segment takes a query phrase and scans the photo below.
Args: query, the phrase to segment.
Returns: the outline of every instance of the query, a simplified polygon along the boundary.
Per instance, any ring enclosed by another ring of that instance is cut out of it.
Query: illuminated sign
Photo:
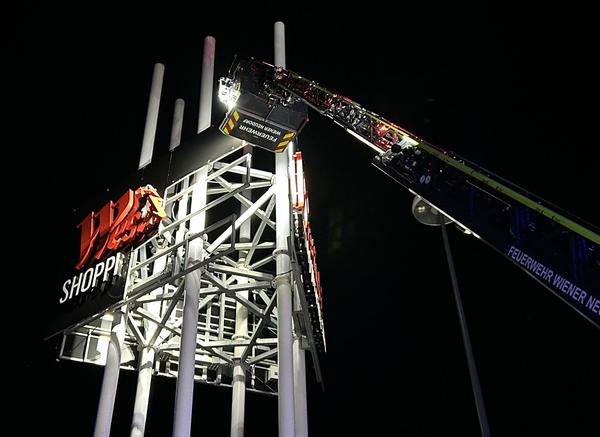
[[[166,215],[162,206],[162,200],[156,191],[152,186],[148,185],[134,191],[130,189],[116,202],[110,201],[101,209],[97,212],[91,212],[78,226],[81,230],[80,257],[75,269],[80,270],[93,261],[100,261],[116,251],[122,251],[135,243],[140,243],[156,229],[159,223]]]
[[[320,350],[325,350],[325,341],[323,317],[323,297],[319,270],[317,265],[315,244],[310,227],[308,195],[303,171],[302,156],[301,152],[296,152],[290,162],[290,186],[292,206],[294,215],[297,256],[300,264],[305,294],[308,304],[308,310],[312,321],[315,343]]]
[[[128,249],[144,241],[155,233],[161,220],[166,216],[161,198],[152,186],[148,185],[133,190],[129,189],[116,201],[110,201],[97,211],[90,212],[77,227],[81,230],[79,259],[75,267],[77,271],[63,282],[56,300],[57,305],[55,316],[48,326],[48,334],[53,335],[95,317],[123,300],[129,261]]]
[[[77,297],[81,294],[88,292],[99,290],[108,286],[107,284],[113,284],[116,278],[124,278],[124,255],[121,253],[116,253],[105,260],[94,265],[65,281],[62,288],[63,296],[59,299],[59,303],[63,304],[69,300]]]
[[[303,211],[305,207],[305,201],[307,201],[303,168],[301,152],[296,152],[293,156],[293,158],[290,162],[290,180],[291,186],[292,206],[294,211],[299,212]]]

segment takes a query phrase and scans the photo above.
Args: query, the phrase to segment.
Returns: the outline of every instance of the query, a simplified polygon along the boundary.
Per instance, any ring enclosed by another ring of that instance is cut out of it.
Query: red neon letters
[[[134,191],[129,190],[116,202],[110,201],[98,212],[91,212],[78,226],[81,230],[80,257],[75,269],[80,270],[90,262],[101,260],[116,250],[122,250],[134,243],[139,243],[153,231],[157,228],[158,224],[166,215],[162,206],[162,200],[155,189],[150,184]]]

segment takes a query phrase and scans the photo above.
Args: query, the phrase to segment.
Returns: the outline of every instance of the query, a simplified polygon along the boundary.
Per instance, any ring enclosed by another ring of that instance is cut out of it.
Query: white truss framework
[[[252,168],[250,155],[246,154],[227,163],[223,157],[189,174],[167,187],[164,194],[164,206],[168,218],[162,221],[159,233],[131,251],[125,299],[117,306],[126,306],[127,328],[121,362],[121,368],[135,370],[141,349],[148,348],[155,350],[154,374],[177,377],[184,290],[193,272],[200,280],[200,297],[197,329],[195,379],[205,383],[230,386],[234,363],[241,362],[247,373],[247,390],[277,394],[277,320],[276,295],[272,284],[275,268],[273,257],[275,246],[275,175],[271,172]],[[102,316],[64,335],[60,358],[103,365],[106,360],[106,347],[110,331],[110,324]],[[248,338],[235,338],[236,308],[237,302],[248,309]],[[206,207],[192,210],[191,198],[196,189],[207,190]],[[251,221],[251,241],[240,241],[236,231],[246,221]],[[190,244],[201,239],[204,252],[200,260],[188,256]],[[205,216],[206,229],[195,234],[190,232],[190,223],[201,214]],[[251,189],[254,201],[248,199],[241,193]],[[234,357],[235,347],[243,347],[243,352]],[[246,208],[238,218],[241,204]]]

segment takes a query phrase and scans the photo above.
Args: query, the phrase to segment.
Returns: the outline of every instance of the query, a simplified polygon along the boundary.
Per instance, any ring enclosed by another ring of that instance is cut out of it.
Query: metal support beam
[[[164,73],[165,68],[163,64],[157,63],[154,67],[146,118],[138,169],[142,169],[152,162],[152,158],[158,117]]]
[[[198,128],[197,133],[199,133],[210,127],[211,123],[211,117],[213,93],[214,64],[215,50],[215,46],[216,42],[214,37],[210,36],[206,36],[204,40],[203,57],[201,79]]]
[[[272,357],[276,355],[277,355],[278,352],[276,348],[272,349],[255,356],[254,358],[250,359],[247,361],[247,365],[252,365],[264,360]]]
[[[248,345],[245,348],[241,357],[241,361],[244,362],[252,350],[253,346],[257,343],[260,336],[267,323],[263,317],[258,323]],[[264,314],[270,315],[274,308],[277,298],[276,293],[268,304]]]
[[[307,401],[306,384],[306,376],[305,351],[302,347],[302,336],[299,326],[295,325],[295,333],[293,343],[293,363],[294,385],[294,401],[295,423],[295,437],[308,437]],[[297,283],[293,290],[294,294],[294,311],[297,315],[302,312],[302,301],[300,296],[298,287],[302,288],[301,284]],[[287,149],[288,157],[290,164],[293,165],[294,144],[290,143]],[[318,369],[318,363],[316,359],[315,369]],[[299,321],[296,318],[294,322]]]
[[[305,350],[302,347],[302,338],[298,335],[294,337],[293,349],[294,369],[294,393],[295,415],[295,437],[308,437],[307,401],[306,386],[305,354]]]
[[[294,404],[292,334],[292,295],[290,277],[291,264],[288,252],[287,241],[290,231],[290,222],[289,177],[288,173],[289,161],[287,153],[275,153],[276,177],[276,237],[277,247],[275,254],[277,276],[275,280],[277,296],[278,326],[278,364],[279,368],[278,383],[278,403],[279,437],[294,437],[295,430],[294,417]],[[274,28],[275,66],[285,68],[285,32],[284,23],[276,22]]]
[[[131,437],[143,437],[144,435],[152,377],[155,354],[154,348],[144,347],[141,352],[140,356],[134,410],[131,428]]]
[[[183,99],[180,98],[175,101],[174,113],[173,117],[171,134],[170,139],[170,143],[169,150],[172,152],[175,148],[179,146],[181,142],[182,129],[185,103]]]
[[[445,222],[441,221],[441,226],[442,234],[452,285],[455,301],[458,313],[470,377],[481,431],[483,437],[491,437],[484,401],[474,357],[470,341],[470,338],[461,298],[455,270]]]
[[[217,264],[209,264],[209,270],[213,272],[225,273],[229,274],[233,274],[245,277],[252,279],[266,281],[270,281],[274,278],[271,274],[258,271],[253,271],[225,266]]]
[[[249,220],[256,211],[271,198],[275,190],[275,186],[272,186],[250,207],[242,213],[235,223],[235,230],[239,229],[240,225]],[[209,252],[214,252],[216,248],[226,240],[232,233],[233,229],[228,228],[218,237],[217,237],[207,250]]]
[[[149,341],[158,336],[160,329],[159,325],[147,319],[143,320],[144,331],[145,335],[140,339],[141,335],[130,314],[128,318],[128,323],[138,340],[138,344],[142,347],[139,359],[138,368],[138,377],[132,422],[131,427],[131,437],[143,437],[145,432],[151,385],[152,381],[155,353],[153,342]],[[144,310],[157,317],[160,317],[161,301],[146,302],[143,305]],[[166,257],[160,257],[152,265],[152,274],[161,273],[166,268]],[[164,288],[157,288],[151,292],[149,296],[158,296],[163,294]],[[146,250],[143,248],[139,252],[141,262],[147,258]]]
[[[245,406],[246,373],[241,359],[244,349],[243,347],[234,347],[234,362],[232,386],[231,437],[243,437],[244,432]],[[236,300],[235,332],[232,340],[248,340],[248,308],[243,305],[243,301],[248,302],[249,291],[247,290],[236,293],[241,300]],[[251,239],[251,220],[246,220],[241,224],[239,237],[242,244],[247,244]],[[250,184],[252,180],[247,176],[251,167],[252,145],[244,144],[244,154],[249,154],[250,158],[247,162],[247,171],[242,182]],[[239,265],[243,265],[248,252],[248,250],[240,250],[238,259]],[[245,200],[251,201],[252,192],[249,189],[240,194]],[[250,281],[247,277],[237,277],[238,284],[244,286]],[[244,216],[250,205],[241,204],[240,209],[240,217]]]
[[[250,263],[254,255],[260,241],[262,237],[267,224],[264,220],[259,225],[252,242],[252,244],[255,248],[251,249],[248,254],[245,260],[245,264],[247,267]],[[265,212],[266,217],[270,217],[273,210],[275,208],[276,196],[273,196],[269,202]]]
[[[181,332],[179,364],[176,391],[173,437],[189,437],[191,430],[195,365],[200,283],[200,270],[195,270],[185,276],[185,286],[182,333]],[[200,210],[206,205],[207,177],[207,167],[205,166],[197,174],[196,186],[191,194],[192,211]],[[189,244],[189,252],[186,256],[186,261],[203,261],[203,242],[201,238],[197,238]],[[201,213],[190,219],[189,234],[201,233],[205,227],[205,213]]]
[[[118,311],[113,314],[113,320],[110,339],[108,347],[107,358],[103,378],[96,420],[94,432],[94,437],[109,437],[111,428],[113,412],[120,370],[121,351],[125,330],[125,318],[121,311]]]
[[[268,215],[263,211],[260,208],[253,212],[257,216],[273,229],[275,229],[275,222],[269,219]],[[228,192],[234,191],[237,185],[228,182],[223,178],[219,176],[215,178],[223,187]],[[244,196],[240,194],[236,194],[235,198],[240,201],[243,205],[247,207],[251,207],[252,203],[250,197]],[[264,182],[262,186],[269,188],[272,184],[269,182]],[[246,211],[246,209],[243,210]]]

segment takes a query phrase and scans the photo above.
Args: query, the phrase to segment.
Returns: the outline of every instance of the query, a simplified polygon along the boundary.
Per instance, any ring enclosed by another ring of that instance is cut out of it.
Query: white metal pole
[[[142,147],[139,161],[138,170],[147,166],[152,160],[153,151],[160,103],[164,71],[165,68],[163,64],[157,63],[154,68],[149,99],[142,143]]]
[[[215,50],[215,38],[211,36],[207,36],[204,40],[203,56],[199,109],[198,129],[197,133],[200,133],[211,126],[211,117],[213,93],[214,64]]]
[[[155,353],[154,349],[150,347],[144,347],[141,352],[139,363],[138,377],[132,424],[131,429],[131,437],[143,437],[144,435],[148,407]]]
[[[283,22],[277,21],[274,26],[274,65],[277,67],[281,67],[285,68],[286,66],[285,38],[285,26]]]
[[[170,140],[170,145],[169,150],[172,151],[180,145],[181,141],[182,129],[185,103],[183,99],[179,98],[175,102],[174,112]]]
[[[444,217],[440,217],[441,226],[443,241],[450,273],[452,286],[460,324],[471,382],[482,437],[491,437],[491,433],[487,416],[485,405],[472,348],[467,324],[457,279],[449,241],[446,228],[446,224],[441,219]]]
[[[111,428],[114,405],[120,371],[121,351],[121,345],[124,339],[125,327],[125,321],[122,312],[118,311],[113,314],[113,319],[111,332],[103,378],[99,403],[94,432],[94,437],[109,437]]]
[[[145,344],[141,351],[139,361],[138,376],[133,416],[131,427],[131,437],[144,437],[150,395],[155,357],[155,350],[152,344]],[[144,319],[144,329],[146,341],[149,341],[154,335],[159,326],[154,323]],[[143,304],[144,309],[158,318],[160,318],[160,312],[161,304],[159,301]],[[166,264],[166,257],[161,257],[155,261],[153,265],[152,274],[163,272]],[[162,289],[158,288],[150,293],[150,295],[157,295],[162,293]],[[145,250],[140,251],[141,261],[146,261]],[[142,272],[143,278],[147,277],[145,271]]]
[[[200,268],[185,276],[185,291],[183,317],[180,346],[179,364],[176,391],[173,437],[189,437],[191,430],[195,365],[200,283]],[[191,210],[196,211],[206,205],[207,193],[207,167],[203,166],[196,174],[195,185],[191,194]],[[187,254],[188,264],[203,260],[203,238],[197,238],[189,243],[189,249]],[[201,213],[190,219],[189,235],[193,235],[203,231],[205,227],[205,213]]]
[[[302,347],[302,337],[299,335],[294,335],[293,344],[293,362],[294,384],[295,432],[295,437],[308,437],[307,401],[306,388],[305,351]],[[294,311],[302,311],[300,299],[296,289],[294,293]],[[294,143],[290,142],[287,149],[290,165],[292,165],[293,157],[295,150]],[[292,174],[290,177],[294,177]]]
[[[295,437],[308,437],[307,401],[306,388],[305,354],[305,350],[302,347],[301,336],[295,336],[293,346],[294,372],[294,392],[295,414]]]
[[[231,437],[243,437],[244,433],[245,401],[246,373],[243,364],[239,361],[246,347],[235,347],[234,352],[235,364],[233,370],[232,393],[231,428]],[[232,340],[248,340],[248,309],[238,301],[236,304],[236,316],[235,333]],[[251,241],[251,223],[250,219],[240,225],[239,232],[240,243],[247,243]],[[239,264],[243,265],[246,259],[247,251],[240,251]],[[252,154],[252,145],[245,143],[243,150],[244,154]],[[245,190],[241,194],[251,201],[252,190]],[[250,280],[245,277],[238,277],[238,284],[246,283]],[[246,290],[239,293],[246,301],[250,293]],[[240,216],[247,210],[247,206],[241,204]],[[246,180],[244,175],[244,182],[251,182]]]
[[[288,161],[288,153],[276,153],[276,248],[275,255],[277,276],[275,280],[277,295],[278,337],[278,364],[279,368],[278,385],[278,403],[279,437],[294,437],[295,428],[294,419],[294,405],[292,333],[292,296],[290,278],[290,272],[291,268],[287,242],[290,232],[290,211]],[[283,22],[276,22],[274,27],[275,67],[285,67],[285,28]]]
[[[232,400],[231,430],[230,437],[243,437],[244,433],[245,396],[245,372],[244,368],[240,363],[235,363],[233,371]],[[238,353],[238,349],[243,349],[239,346],[235,351],[235,358],[238,359],[242,352]],[[236,323],[238,318],[236,313]]]

